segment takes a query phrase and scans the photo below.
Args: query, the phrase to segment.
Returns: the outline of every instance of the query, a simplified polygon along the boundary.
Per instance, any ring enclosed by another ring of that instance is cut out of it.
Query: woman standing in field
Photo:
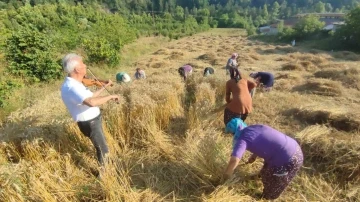
[[[248,113],[251,113],[252,109],[252,100],[251,96],[249,92],[256,87],[255,83],[246,79],[242,78],[237,68],[230,68],[230,77],[231,79],[227,81],[226,86],[226,99],[227,105],[224,111],[224,124],[226,125],[231,119],[236,118],[241,118],[244,122],[247,117]]]
[[[226,75],[228,75],[230,71],[230,69],[234,68],[238,68],[237,60],[236,60],[238,56],[238,54],[236,53],[234,53],[230,56],[232,57],[228,59],[227,63],[225,69],[226,67]]]
[[[230,178],[246,150],[250,151],[252,154],[247,163],[252,163],[259,157],[264,159],[264,165],[260,172],[262,182],[264,187],[263,190],[262,197],[269,200],[277,199],[290,183],[300,169],[303,163],[303,153],[298,143],[292,138],[266,125],[254,125],[246,126],[242,120],[238,118],[234,118],[226,125],[226,132],[232,133],[234,136],[233,148],[230,160],[224,174],[224,178],[226,179]]]

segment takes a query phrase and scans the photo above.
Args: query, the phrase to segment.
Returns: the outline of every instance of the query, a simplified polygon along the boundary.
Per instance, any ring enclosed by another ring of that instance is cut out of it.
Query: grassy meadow
[[[303,149],[305,161],[299,174],[277,201],[358,201],[360,197],[360,116],[358,112],[360,107],[360,55],[350,52],[327,52],[300,46],[292,47],[288,44],[268,44],[247,38],[244,30],[230,29],[216,29],[177,40],[170,40],[159,37],[140,38],[134,43],[123,47],[121,65],[114,69],[89,68],[101,79],[109,78],[114,80],[117,72],[126,71],[133,77],[136,66],[146,70],[147,79],[124,84],[116,84],[108,90],[121,96],[120,104],[110,102],[102,107],[103,125],[110,150],[110,160],[100,181],[96,176],[99,171],[96,161],[95,151],[89,139],[82,135],[61,100],[59,89],[62,81],[20,90],[12,98],[12,106],[19,108],[5,117],[0,126],[0,201],[63,201],[143,201],[207,201],[220,202],[243,201],[258,201],[257,197],[262,191],[262,184],[257,175],[263,165],[260,159],[250,165],[245,165],[245,160],[249,155],[248,151],[231,179],[223,184],[218,183],[231,153],[232,137],[224,134],[223,111],[216,110],[225,103],[225,83],[228,79],[223,68],[232,52],[239,52],[240,71],[246,79],[251,71],[272,71],[276,78],[274,89],[270,94],[257,91],[253,101],[254,111],[247,118],[247,124],[267,124],[297,139]],[[183,64],[189,64],[194,67],[194,73],[185,83],[178,74],[176,69]],[[215,75],[202,77],[203,69],[208,66],[214,67]]]

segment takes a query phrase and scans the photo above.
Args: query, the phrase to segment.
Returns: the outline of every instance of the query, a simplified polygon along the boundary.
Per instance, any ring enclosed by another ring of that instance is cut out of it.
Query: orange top
[[[252,99],[250,93],[251,90],[256,87],[255,83],[246,79],[242,79],[237,82],[234,79],[230,79],[226,84],[226,97],[227,107],[231,112],[242,114],[251,113],[252,109]],[[232,95],[232,98],[229,97]]]

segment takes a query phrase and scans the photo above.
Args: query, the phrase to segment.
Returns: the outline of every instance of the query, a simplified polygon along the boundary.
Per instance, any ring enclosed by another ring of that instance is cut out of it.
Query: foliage
[[[299,20],[301,21],[297,22],[294,28],[296,32],[297,38],[303,38],[307,36],[313,35],[313,34],[317,33],[324,27],[325,23],[320,21],[318,17],[314,15],[309,15]]]
[[[355,49],[359,49],[360,45],[360,20],[359,22],[360,16],[360,6],[350,12],[347,16],[345,23],[340,29],[335,32],[335,36],[337,40],[341,41],[343,46]]]
[[[5,107],[8,103],[7,102],[8,97],[10,96],[12,91],[17,88],[22,86],[22,84],[20,82],[8,79],[4,80],[3,79],[0,83],[0,108],[1,108]]]
[[[99,63],[104,62],[110,66],[113,67],[120,63],[120,59],[118,53],[117,55],[117,50],[118,50],[114,45],[105,39],[101,37],[98,37],[90,39],[85,39],[83,43],[84,49],[86,51],[88,58],[89,62],[94,63]]]
[[[61,74],[60,67],[56,62],[53,55],[52,50],[52,46],[50,41],[46,35],[35,30],[31,28],[25,28],[16,32],[7,40],[6,47],[6,58],[10,64],[7,69],[7,71],[14,75],[22,77],[24,80],[29,81],[35,82],[42,81],[51,81],[49,80],[60,78]]]

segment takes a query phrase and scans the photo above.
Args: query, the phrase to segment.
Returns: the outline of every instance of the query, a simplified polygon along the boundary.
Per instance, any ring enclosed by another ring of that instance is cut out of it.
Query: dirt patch
[[[325,79],[309,79],[305,84],[298,86],[294,87],[293,90],[302,93],[311,93],[319,95],[328,96],[338,96],[342,95],[342,84],[336,81],[332,81]]]

